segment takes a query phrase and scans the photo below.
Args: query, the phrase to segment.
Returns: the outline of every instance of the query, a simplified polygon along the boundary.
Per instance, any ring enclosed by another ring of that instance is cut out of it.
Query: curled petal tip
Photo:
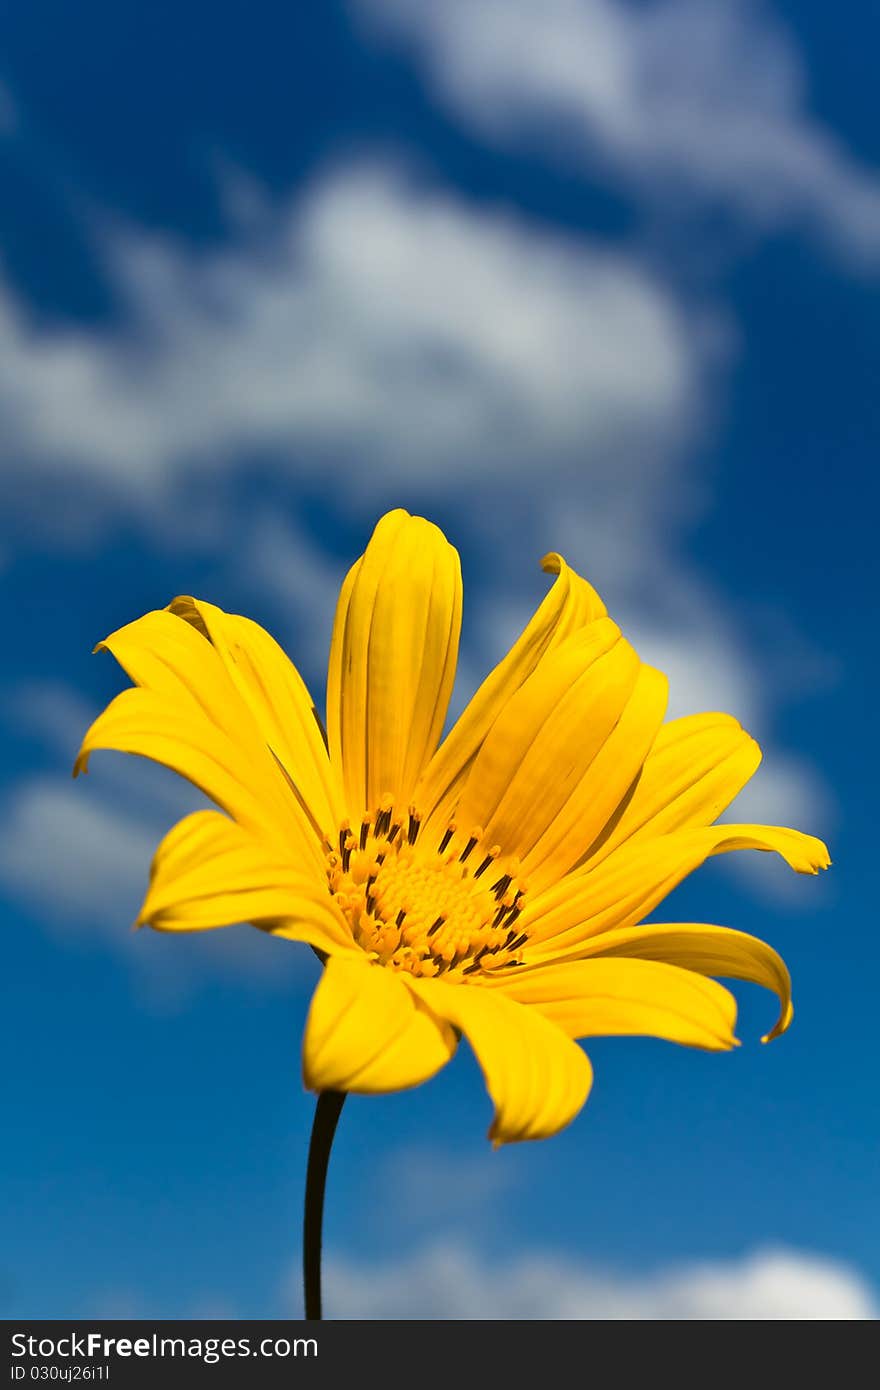
[[[760,1038],[763,1045],[773,1041],[787,1031],[792,1021],[794,1014],[793,1006],[789,1002],[772,1029]]]
[[[768,1043],[781,1036],[787,1031],[793,1019],[794,1013],[793,1005],[789,1002],[774,1026],[762,1039],[762,1043]]]
[[[832,862],[830,854],[827,847],[823,841],[814,837],[810,837],[813,841],[813,851],[811,857],[811,871],[814,875],[829,868]]]

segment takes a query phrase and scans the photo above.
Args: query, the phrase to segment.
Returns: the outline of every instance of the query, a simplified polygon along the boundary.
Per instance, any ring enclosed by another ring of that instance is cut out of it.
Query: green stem
[[[303,1237],[303,1265],[305,1316],[306,1320],[322,1320],[321,1272],[322,1224],[327,1167],[334,1135],[345,1098],[345,1092],[324,1091],[318,1095],[310,1142],[306,1180]]]

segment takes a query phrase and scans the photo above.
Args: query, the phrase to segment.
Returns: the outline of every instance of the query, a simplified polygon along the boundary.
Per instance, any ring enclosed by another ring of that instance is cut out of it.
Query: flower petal
[[[87,731],[74,768],[74,776],[87,769],[89,757],[95,749],[108,749],[140,755],[165,765],[190,781],[244,826],[274,841],[318,872],[323,873],[323,851],[312,823],[297,800],[217,652],[192,625],[166,610],[152,612],[112,634],[97,649],[108,649],[137,685],[116,697]]]
[[[550,553],[542,561],[542,570],[558,576],[533,617],[508,653],[483,682],[426,768],[415,792],[415,800],[432,824],[441,826],[441,833],[454,808],[460,788],[477,752],[501,710],[536,668],[542,659],[583,626],[606,614],[605,605],[590,585],[570,568],[559,554]]]
[[[786,828],[755,825],[723,825],[678,831],[649,840],[626,844],[595,868],[572,875],[535,897],[523,912],[518,924],[530,937],[524,953],[527,963],[578,955],[586,942],[608,930],[636,925],[690,873],[712,855],[746,847],[779,853],[796,872],[813,874],[830,863],[826,846],[817,838]]]
[[[733,1030],[736,1018],[736,1003],[730,992],[716,982],[674,965],[643,959],[592,959],[561,964],[552,964],[535,970],[521,969],[489,988],[536,1010],[571,1037],[626,1035],[650,1036],[708,1050],[725,1050],[737,1045]]]
[[[785,1032],[793,1017],[790,976],[784,961],[772,947],[754,936],[729,928],[703,924],[641,924],[604,933],[590,942],[588,951],[590,958],[614,956],[666,962],[704,975],[740,979],[761,985],[775,992],[780,1002],[780,1015],[774,1027],[761,1041],[767,1042]]]
[[[633,788],[584,856],[584,865],[591,868],[625,842],[656,837],[685,827],[711,825],[728,806],[757,769],[761,760],[761,748],[731,715],[706,712],[673,720],[661,727]]]
[[[213,604],[183,595],[170,604],[168,610],[187,621],[211,642],[266,744],[281,763],[302,806],[315,825],[317,835],[333,837],[345,814],[341,783],[331,765],[317,709],[300,674],[277,642],[255,621],[227,613]]]
[[[455,1052],[457,1041],[452,1029],[402,983],[400,974],[372,963],[363,955],[329,956],[310,1007],[303,1044],[303,1071],[306,1088],[317,1091],[334,1090],[367,1093],[396,1091],[417,1085],[433,1076]]]
[[[592,1070],[587,1056],[554,1024],[546,1020],[538,1011],[527,1009],[498,991],[405,976],[406,985],[439,1016],[446,1018],[467,1036],[482,1069],[496,1112],[488,1137],[497,1144],[549,1137],[565,1127],[582,1108],[592,1084]]]
[[[590,748],[586,741],[578,741],[568,757],[576,756],[584,771],[544,832],[522,860],[522,870],[533,893],[557,880],[577,862],[585,846],[592,844],[636,777],[661,724],[668,697],[668,679],[652,667],[640,665],[630,696],[616,723],[592,759],[588,760]]]
[[[388,513],[378,523],[366,551],[348,575],[339,598],[332,640],[328,675],[328,733],[331,758],[343,778],[350,816],[357,819],[390,794],[404,813],[420,773],[435,750],[441,734],[455,673],[461,620],[461,581],[458,554],[435,525],[400,510]]]
[[[487,845],[497,842],[503,851],[525,857],[575,798],[575,820],[582,804],[579,785],[617,724],[635,688],[641,663],[614,623],[603,617],[581,629],[545,658],[507,703],[480,748],[463,788],[455,816],[461,830],[466,836],[472,826],[482,827]],[[585,843],[582,839],[568,863],[558,864],[556,878],[570,866]],[[563,846],[571,843],[572,837],[563,835]]]
[[[154,857],[149,888],[137,921],[165,931],[199,930],[247,922],[277,935],[304,942],[324,952],[356,950],[348,926],[323,883],[296,870],[279,855],[275,855],[230,819],[215,811],[199,811],[181,820],[163,839]]]

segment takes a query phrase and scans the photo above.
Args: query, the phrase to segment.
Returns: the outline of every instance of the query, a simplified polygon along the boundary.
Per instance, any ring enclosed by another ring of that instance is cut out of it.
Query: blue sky
[[[35,0],[5,16],[0,64],[0,470],[0,596],[6,655],[0,688],[0,886],[7,954],[7,1058],[0,1304],[5,1316],[279,1316],[296,1309],[299,1212],[312,1103],[299,1082],[299,1040],[316,967],[309,953],[242,927],[186,940],[130,931],[156,841],[198,799],[156,768],[107,754],[75,785],[68,775],[83,728],[124,679],[92,645],[119,624],[188,591],[259,619],[279,637],[319,693],[337,584],[384,508],[401,504],[438,520],[462,553],[467,608],[456,709],[524,622],[546,587],[536,561],[558,548],[596,584],[639,649],[671,674],[673,711],[728,708],[758,736],[767,756],[734,815],[798,826],[828,839],[835,867],[820,880],[797,880],[762,855],[706,865],[657,918],[718,921],[763,935],[785,954],[795,979],[796,1026],[775,1046],[760,1047],[773,1000],[743,986],[739,1052],[719,1058],[637,1039],[593,1042],[596,1085],[583,1115],[557,1140],[492,1153],[485,1139],[491,1107],[466,1051],[435,1081],[413,1093],[347,1103],[332,1162],[327,1223],[329,1311],[354,1315],[874,1316],[880,1284],[878,1231],[873,844],[876,445],[880,434],[880,125],[872,64],[880,23],[866,7],[844,25],[820,4],[598,0],[354,0],[317,6],[82,3]]]

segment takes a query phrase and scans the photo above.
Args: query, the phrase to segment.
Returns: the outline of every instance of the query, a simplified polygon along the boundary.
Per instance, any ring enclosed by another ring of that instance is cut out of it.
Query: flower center
[[[386,796],[374,814],[364,816],[357,835],[346,822],[340,828],[337,844],[326,843],[329,888],[347,917],[357,943],[380,964],[426,977],[448,974],[475,979],[483,972],[520,963],[520,952],[527,936],[516,925],[524,904],[525,883],[518,876],[519,862],[512,856],[502,857],[499,846],[484,846],[480,827],[464,836],[452,822],[437,845],[427,846],[419,839],[420,815],[412,806],[407,818],[395,817],[392,797]]]

